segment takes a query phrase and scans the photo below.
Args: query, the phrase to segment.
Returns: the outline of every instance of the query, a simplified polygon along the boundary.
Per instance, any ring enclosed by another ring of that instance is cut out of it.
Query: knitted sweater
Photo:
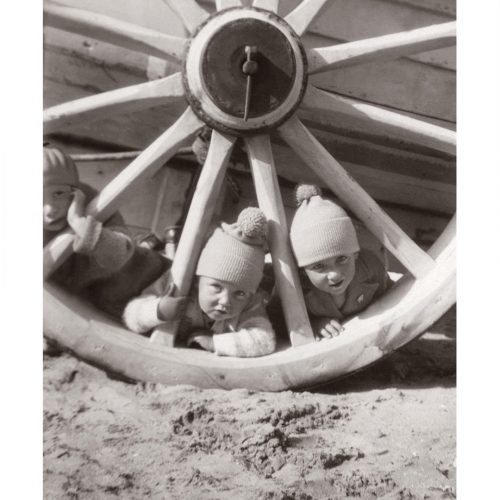
[[[240,315],[231,319],[213,321],[204,314],[199,305],[197,297],[197,290],[194,286],[189,296],[188,306],[184,316],[181,320],[178,332],[180,336],[185,336],[194,331],[202,330],[213,334],[214,352],[219,355],[242,357],[254,357],[266,355],[272,353],[276,347],[275,333],[266,313],[264,292],[259,291],[255,294]],[[147,332],[162,323],[157,314],[158,305],[162,294],[164,294],[170,277],[166,273],[143,293],[141,297],[132,300],[127,306],[124,313],[124,321],[128,328],[138,333]]]
[[[136,247],[128,235],[121,215],[117,212],[103,224],[91,216],[87,216],[85,230],[83,236],[75,235],[73,246],[74,253],[52,274],[51,280],[70,292],[90,301],[99,308],[116,317],[121,317],[126,304],[131,298],[140,294],[142,290],[160,276],[168,266],[167,260],[149,249]],[[54,232],[44,230],[43,237],[44,246],[51,240],[67,228]],[[87,185],[80,186],[90,200],[96,192]]]
[[[374,253],[368,250],[362,249],[360,252],[356,261],[356,268],[354,277],[346,291],[346,299],[344,304],[340,309],[336,306],[332,295],[328,293],[315,288],[309,283],[310,290],[305,293],[305,300],[307,309],[310,315],[318,317],[324,317],[333,318],[341,321],[360,312],[390,288],[392,282],[389,277],[382,262],[376,257]]]

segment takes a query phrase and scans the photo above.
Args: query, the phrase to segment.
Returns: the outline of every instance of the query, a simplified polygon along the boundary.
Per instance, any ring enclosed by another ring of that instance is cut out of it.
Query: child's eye
[[[245,291],[241,290],[237,290],[235,293],[235,296],[238,298],[245,298],[247,295]]]
[[[349,259],[349,257],[347,256],[339,256],[337,259],[337,263],[341,264],[345,264]]]
[[[57,191],[53,193],[54,200],[55,199],[64,199],[69,197],[71,193],[70,192],[62,191]]]
[[[315,271],[319,271],[323,269],[324,269],[324,264],[320,263],[316,263],[316,264],[310,266],[309,269],[310,270]]]
[[[221,291],[221,286],[215,283],[214,283],[210,285],[212,288],[214,290],[218,292],[219,291]]]

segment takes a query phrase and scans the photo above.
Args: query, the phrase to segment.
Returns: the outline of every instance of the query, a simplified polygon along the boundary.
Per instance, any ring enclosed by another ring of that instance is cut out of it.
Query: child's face
[[[355,264],[358,252],[350,254],[340,255],[330,258],[322,260],[305,267],[305,272],[312,283],[316,288],[333,295],[343,294],[351,283],[355,273]]]
[[[203,276],[199,276],[198,299],[200,307],[205,314],[210,318],[214,320],[226,320],[238,316],[245,308],[253,294],[252,292],[234,284]]]
[[[43,229],[51,231],[58,231],[64,228],[67,224],[67,213],[73,198],[73,191],[70,185],[51,185],[44,187],[43,193]]]

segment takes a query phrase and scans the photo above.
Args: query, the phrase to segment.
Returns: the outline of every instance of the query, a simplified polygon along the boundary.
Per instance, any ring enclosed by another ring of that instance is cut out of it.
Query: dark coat
[[[89,301],[104,311],[116,317],[120,318],[128,301],[140,293],[147,286],[158,278],[169,266],[169,262],[157,253],[148,249],[137,247],[129,236],[121,215],[117,213],[103,223],[90,216],[87,217],[85,234],[81,237],[75,236],[73,244],[73,253],[52,275],[51,280],[67,290]],[[66,229],[57,232],[43,231],[44,246],[52,239]],[[87,185],[80,186],[90,200],[95,195],[95,191]]]

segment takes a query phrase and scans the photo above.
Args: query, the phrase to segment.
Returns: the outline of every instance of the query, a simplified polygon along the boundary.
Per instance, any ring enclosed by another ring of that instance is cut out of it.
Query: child
[[[43,147],[43,241],[45,245],[69,226],[74,232],[73,253],[54,273],[50,279],[68,290],[90,301],[103,310],[115,316],[120,317],[127,302],[135,295],[139,295],[142,289],[160,276],[166,268],[166,260],[155,253],[144,249],[136,248],[127,234],[121,215],[117,213],[103,224],[91,216],[85,215],[85,201],[94,197],[95,193],[90,187],[80,182],[74,161],[60,149],[52,147]]]
[[[273,352],[276,346],[275,334],[266,313],[263,293],[257,290],[263,274],[267,223],[264,215],[258,208],[247,208],[241,212],[236,223],[230,225],[223,223],[213,233],[203,249],[196,268],[197,283],[188,297],[174,298],[165,293],[169,276],[164,276],[138,298],[131,301],[126,308],[123,320],[131,330],[140,333],[147,332],[165,321],[180,320],[179,335],[189,334],[187,345],[196,345],[220,355],[246,357],[262,356]]]
[[[343,328],[340,322],[360,312],[387,290],[391,283],[383,263],[370,251],[360,249],[353,222],[344,210],[334,202],[321,197],[321,191],[318,187],[309,185],[300,185],[296,192],[298,208],[292,221],[290,235],[292,248],[299,266],[303,268],[312,287],[305,295],[306,306],[311,317],[311,322],[314,332],[321,337],[329,338],[339,335]]]

